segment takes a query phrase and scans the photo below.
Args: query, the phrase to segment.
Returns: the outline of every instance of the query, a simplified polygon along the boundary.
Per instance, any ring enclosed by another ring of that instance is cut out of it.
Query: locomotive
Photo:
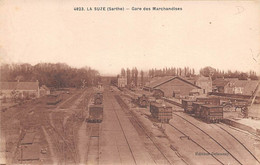
[[[141,107],[146,107],[148,105],[148,101],[146,96],[144,94],[140,96],[135,96],[133,100],[133,102],[134,102],[140,106]]]

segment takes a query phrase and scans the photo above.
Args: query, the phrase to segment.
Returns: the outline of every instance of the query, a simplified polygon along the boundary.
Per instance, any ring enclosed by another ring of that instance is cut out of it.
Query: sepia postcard
[[[237,1],[223,0],[180,1],[168,0],[122,0],[97,1],[85,0],[0,0],[0,164],[75,165],[184,165],[260,165],[260,159],[260,0]]]

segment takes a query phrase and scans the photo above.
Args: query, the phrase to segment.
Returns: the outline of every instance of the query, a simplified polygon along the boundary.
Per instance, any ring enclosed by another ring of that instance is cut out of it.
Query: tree
[[[142,69],[140,73],[141,77],[141,86],[144,86],[144,73]]]
[[[134,73],[135,71],[134,76],[134,81],[136,88],[138,84],[137,85],[138,81],[138,71],[136,67],[135,66]]]
[[[205,67],[200,70],[200,74],[206,77],[211,77],[215,74],[216,70],[216,69],[209,66]]]
[[[125,77],[125,73],[126,75],[125,71],[126,72],[124,68],[122,68],[121,71],[121,76],[124,77]]]
[[[241,73],[238,78],[240,80],[247,80],[248,76],[246,73]]]
[[[131,81],[130,73],[130,69],[128,67],[127,70],[127,85],[130,85]]]
[[[85,80],[85,84],[89,86],[97,83],[97,78],[100,77],[99,72],[90,68],[91,67],[84,67],[79,69],[70,67],[66,64],[62,63],[55,63],[57,64],[49,63],[40,63],[33,66],[29,64],[9,64],[1,65],[1,75],[4,71],[4,76],[1,77],[1,81],[34,81],[38,80],[40,85],[45,85],[49,87],[61,88],[64,87],[82,87],[82,80]]]

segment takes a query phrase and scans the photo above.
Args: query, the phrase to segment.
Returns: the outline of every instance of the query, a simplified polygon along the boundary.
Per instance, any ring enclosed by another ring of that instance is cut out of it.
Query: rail
[[[121,122],[119,119],[118,115],[114,107],[114,104],[112,103],[113,108],[114,112],[116,115],[118,121],[121,129],[125,138],[130,151],[132,156],[135,163],[136,164],[137,164],[134,156],[131,148],[127,138],[124,130],[123,129]]]
[[[213,155],[212,154],[211,155],[209,151],[199,144],[191,138],[188,139],[190,140],[205,151],[220,163],[223,165],[225,164],[222,162],[217,158]],[[170,126],[174,128],[179,132],[185,136],[186,137],[188,137],[188,135],[187,135],[182,131],[178,129],[178,128],[173,125],[169,123]]]
[[[133,112],[129,110],[129,108],[121,98],[120,96],[116,95],[115,96],[115,97],[120,106],[124,109],[128,110],[128,111],[136,122],[140,127],[141,128],[142,128],[145,134],[150,140],[162,155],[167,161],[170,164],[172,164],[168,158],[166,156],[161,150],[154,140],[153,139],[146,130],[136,118],[136,117],[133,113]],[[187,163],[183,160],[186,165]]]
[[[223,149],[228,153],[241,165],[243,164],[232,154],[222,145],[215,139],[203,130],[188,120],[179,115],[175,113],[172,113],[175,115],[181,118],[193,126],[198,129],[205,134],[211,139],[215,142]]]
[[[246,149],[244,150],[247,150],[254,159],[260,164],[260,162],[250,150],[240,141],[232,134],[225,129],[221,126],[218,124],[215,125],[220,128],[227,133],[232,137]]]

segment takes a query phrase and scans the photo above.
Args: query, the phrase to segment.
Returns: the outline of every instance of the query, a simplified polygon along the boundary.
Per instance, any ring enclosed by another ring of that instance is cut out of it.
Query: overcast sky
[[[10,0],[0,0],[0,60],[3,62],[24,62],[34,64],[41,62],[64,62],[72,66],[77,67],[89,66],[100,71],[101,74],[118,74],[123,66],[131,68],[135,66],[139,69],[159,68],[175,66],[176,67],[182,67],[186,66],[193,67],[197,70],[202,67],[209,66],[226,70],[230,69],[243,71],[256,70],[260,75],[260,9],[258,1],[221,2],[217,1],[213,2],[168,2],[164,1],[158,2],[139,1],[129,2],[93,2],[90,4],[87,0],[83,1],[70,2],[62,0],[46,0],[45,2],[21,0],[14,1]],[[154,6],[167,7],[182,7],[183,11],[159,12],[140,12],[136,11],[112,12],[74,12],[73,6],[95,7],[93,6],[134,7],[150,7]]]

